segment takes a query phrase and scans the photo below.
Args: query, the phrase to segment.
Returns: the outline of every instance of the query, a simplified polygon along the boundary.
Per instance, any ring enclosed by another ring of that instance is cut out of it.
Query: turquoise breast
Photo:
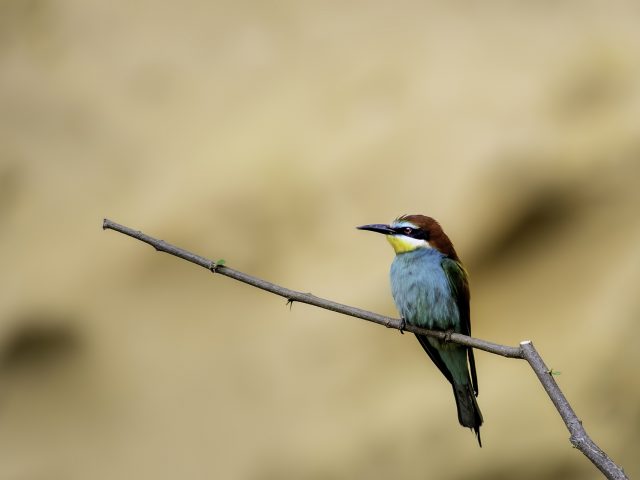
[[[459,331],[459,314],[455,299],[452,295],[450,285],[441,265],[441,261],[445,257],[438,251],[431,248],[419,248],[410,252],[398,254],[392,263],[390,274],[392,294],[396,305],[403,319],[409,324],[429,329]]]

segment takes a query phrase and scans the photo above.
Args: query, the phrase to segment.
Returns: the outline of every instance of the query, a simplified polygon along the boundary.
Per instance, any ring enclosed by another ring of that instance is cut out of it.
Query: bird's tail
[[[479,445],[481,446],[480,427],[484,421],[481,413],[474,393],[469,383],[463,384],[453,383],[453,390],[456,403],[459,422],[461,425],[473,429],[477,437]]]

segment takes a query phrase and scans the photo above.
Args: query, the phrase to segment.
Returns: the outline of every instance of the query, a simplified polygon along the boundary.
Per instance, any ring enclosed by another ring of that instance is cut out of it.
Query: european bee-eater
[[[389,225],[383,224],[364,225],[356,228],[384,234],[396,253],[390,272],[392,295],[403,322],[426,329],[460,333],[466,335],[471,335],[470,321],[469,290],[467,274],[450,240],[435,219],[421,215],[403,215]],[[452,385],[460,424],[473,429],[481,446],[480,430],[483,420],[476,399],[478,388],[474,356],[471,348],[423,335],[416,335],[419,342],[434,363]]]

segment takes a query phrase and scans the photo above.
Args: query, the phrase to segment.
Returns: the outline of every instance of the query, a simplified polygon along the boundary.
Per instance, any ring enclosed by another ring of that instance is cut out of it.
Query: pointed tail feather
[[[470,384],[453,384],[454,395],[456,403],[459,422],[462,426],[468,427],[473,429],[477,437],[479,444],[481,448],[480,426],[483,424],[483,419],[473,391]]]

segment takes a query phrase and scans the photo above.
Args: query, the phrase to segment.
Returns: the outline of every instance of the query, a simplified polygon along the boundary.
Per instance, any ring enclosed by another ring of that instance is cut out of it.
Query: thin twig
[[[403,330],[417,333],[471,347],[508,358],[525,359],[534,371],[560,415],[571,435],[570,440],[571,444],[585,455],[608,479],[619,480],[628,479],[621,467],[614,463],[590,438],[556,382],[552,374],[530,341],[521,342],[519,347],[507,346],[455,333],[449,335],[444,332],[428,330],[405,324]],[[365,320],[396,329],[401,329],[402,325],[400,320],[342,304],[307,293],[291,290],[249,275],[152,237],[141,232],[119,224],[105,218],[103,222],[103,228],[117,231],[153,246],[158,251],[165,252],[205,268],[213,272],[239,281],[286,298],[288,304],[295,302],[304,303]]]
[[[522,341],[520,347],[524,358],[534,371],[560,415],[571,435],[569,439],[572,445],[589,458],[592,462],[608,479],[628,479],[621,467],[614,463],[592,440],[586,432],[583,426],[553,377],[553,372],[547,367],[531,341]]]

